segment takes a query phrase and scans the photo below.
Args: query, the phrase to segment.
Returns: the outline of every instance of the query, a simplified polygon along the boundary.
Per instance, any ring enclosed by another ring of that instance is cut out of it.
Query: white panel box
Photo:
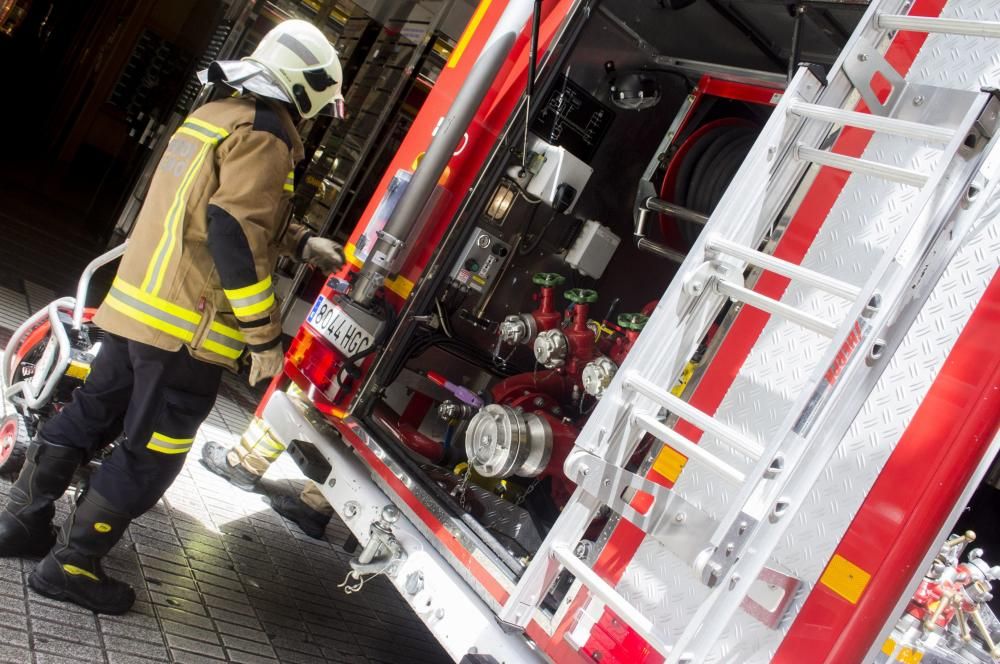
[[[601,277],[620,243],[621,239],[607,227],[594,220],[587,220],[583,225],[576,239],[565,256],[565,262],[584,275],[597,279]]]

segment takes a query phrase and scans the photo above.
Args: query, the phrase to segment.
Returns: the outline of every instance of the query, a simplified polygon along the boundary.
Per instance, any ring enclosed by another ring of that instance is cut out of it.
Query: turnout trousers
[[[89,457],[124,432],[125,436],[92,477],[90,484],[111,506],[134,519],[156,504],[180,472],[198,429],[212,409],[221,380],[222,367],[193,358],[185,348],[168,351],[107,333],[87,381],[75,394],[70,404],[42,426],[40,434],[44,440],[57,445],[81,449]]]

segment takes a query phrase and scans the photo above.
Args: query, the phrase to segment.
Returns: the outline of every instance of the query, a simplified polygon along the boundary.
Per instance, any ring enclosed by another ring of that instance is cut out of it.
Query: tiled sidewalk
[[[349,570],[349,556],[339,546],[349,537],[347,528],[335,518],[323,542],[310,539],[269,509],[265,495],[244,493],[207,471],[196,461],[206,440],[232,444],[243,431],[257,398],[238,378],[227,376],[212,415],[201,429],[182,475],[155,508],[132,524],[127,535],[106,560],[106,569],[135,586],[139,598],[132,613],[119,617],[98,616],[76,607],[44,599],[29,590],[25,581],[35,562],[0,558],[0,662],[16,664],[135,664],[149,662],[213,663],[217,662],[310,664],[318,662],[445,662],[450,660],[405,603],[383,578],[367,584],[361,593],[347,596],[337,588]],[[44,303],[36,289],[25,288],[31,300],[15,289],[0,287],[0,342],[5,343],[13,324]],[[291,459],[282,458],[268,473],[264,489],[271,493],[297,493],[302,485],[301,475]],[[59,502],[57,523],[67,514],[71,500],[68,495]],[[10,480],[0,478],[0,500],[5,502]]]

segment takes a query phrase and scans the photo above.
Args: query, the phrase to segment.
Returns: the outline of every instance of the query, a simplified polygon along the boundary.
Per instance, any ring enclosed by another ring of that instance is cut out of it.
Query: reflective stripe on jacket
[[[174,134],[155,172],[143,206],[109,294],[95,316],[95,323],[114,334],[170,351],[186,346],[195,358],[233,368],[244,349],[263,350],[280,343],[281,328],[271,278],[278,254],[301,257],[301,250],[311,233],[295,223],[284,229],[293,183],[293,168],[303,155],[303,147],[289,113],[279,105],[250,97],[235,97],[209,103],[196,110]]]

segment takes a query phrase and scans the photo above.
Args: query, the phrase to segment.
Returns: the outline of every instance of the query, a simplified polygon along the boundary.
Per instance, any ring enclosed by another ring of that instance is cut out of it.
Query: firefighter
[[[229,449],[211,440],[203,446],[201,462],[206,468],[226,479],[234,486],[247,491],[254,491],[267,470],[286,448],[269,430],[266,424],[258,418],[253,418],[238,444]],[[305,534],[316,539],[321,539],[333,513],[333,509],[314,483],[308,482],[298,497],[275,495],[270,497],[271,506],[281,515],[296,523]]]
[[[341,247],[296,224],[284,228],[295,163],[304,156],[295,121],[325,112],[343,117],[342,72],[335,50],[314,25],[292,19],[273,28],[246,61],[213,63],[202,79],[227,84],[235,95],[201,106],[176,130],[158,166],[112,287],[94,319],[107,334],[87,381],[64,410],[42,425],[0,518],[0,556],[44,557],[31,574],[28,585],[45,596],[77,604],[98,613],[120,614],[130,610],[136,596],[130,586],[105,574],[100,561],[122,537],[129,523],[155,505],[180,471],[196,433],[213,406],[224,367],[235,371],[245,349],[251,355],[250,383],[274,376],[282,368],[281,328],[270,276],[279,253],[305,260],[329,271],[343,263]],[[55,502],[70,485],[75,469],[124,430],[125,438],[93,474],[88,489],[57,533],[52,524]]]

